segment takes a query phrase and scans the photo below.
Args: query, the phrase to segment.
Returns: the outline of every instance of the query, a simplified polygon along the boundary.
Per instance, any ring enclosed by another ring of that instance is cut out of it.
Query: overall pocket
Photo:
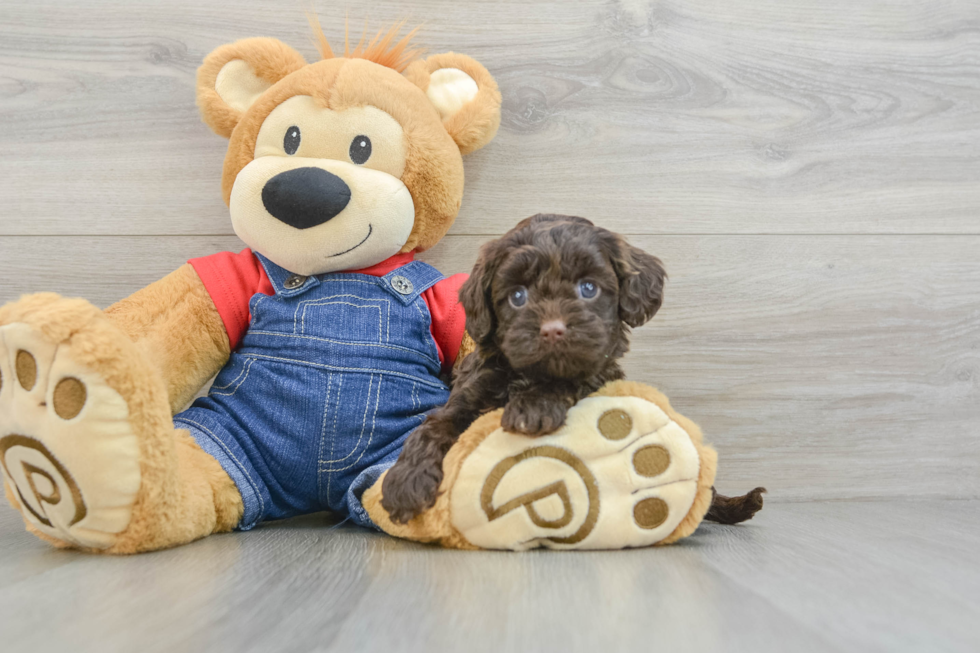
[[[239,355],[233,354],[230,360],[218,374],[211,387],[208,394],[214,396],[234,396],[248,378],[254,359]]]
[[[383,297],[375,298],[365,298],[352,294],[337,294],[330,296],[301,301],[296,308],[294,315],[293,333],[345,342],[355,342],[381,344],[388,342],[390,327],[391,300]]]
[[[361,458],[377,439],[385,439],[384,424],[379,424],[379,411],[385,394],[393,390],[387,386],[387,379],[381,374],[355,373],[330,373],[327,380],[327,390],[325,394],[323,415],[320,427],[320,453],[318,459],[319,473],[335,473],[349,470],[357,466]]]

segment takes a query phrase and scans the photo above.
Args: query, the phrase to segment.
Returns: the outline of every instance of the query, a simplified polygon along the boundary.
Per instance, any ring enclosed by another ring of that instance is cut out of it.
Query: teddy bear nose
[[[323,169],[315,167],[304,167],[290,170],[277,174],[268,180],[262,189],[262,201],[267,211],[273,216],[286,224],[298,229],[306,229],[323,224],[338,215],[349,203],[351,195],[349,186],[339,177]]]

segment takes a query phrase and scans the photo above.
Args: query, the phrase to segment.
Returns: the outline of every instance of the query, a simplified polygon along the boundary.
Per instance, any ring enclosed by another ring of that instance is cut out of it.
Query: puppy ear
[[[444,126],[463,154],[467,154],[484,146],[494,137],[499,127],[501,98],[496,82],[484,66],[468,56],[454,53],[443,53],[415,62],[406,69],[404,76],[423,90],[440,115]]]
[[[197,103],[204,121],[215,133],[228,138],[250,105],[269,88],[284,77],[306,65],[302,56],[284,43],[272,38],[250,38],[221,46],[206,56],[197,74]]]
[[[606,231],[604,240],[605,248],[619,280],[619,309],[620,319],[631,327],[637,327],[649,321],[658,311],[662,305],[665,281],[667,277],[661,261],[657,258],[629,244],[620,236]]]
[[[466,330],[474,341],[480,345],[488,344],[492,338],[496,323],[492,294],[492,282],[500,262],[498,241],[491,241],[482,246],[472,273],[460,288],[459,299],[466,316]]]

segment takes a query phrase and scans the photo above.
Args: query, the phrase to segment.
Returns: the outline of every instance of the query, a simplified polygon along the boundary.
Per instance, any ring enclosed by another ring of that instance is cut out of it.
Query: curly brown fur
[[[397,463],[384,478],[382,504],[394,522],[404,523],[434,504],[443,474],[441,461],[462,432],[482,413],[504,406],[503,428],[532,437],[552,432],[564,425],[567,409],[605,384],[624,377],[618,361],[629,348],[629,331],[651,319],[661,306],[666,275],[660,260],[628,244],[623,238],[579,217],[539,214],[524,220],[501,238],[484,245],[469,281],[462,286],[459,297],[467,316],[467,330],[478,348],[458,366],[448,402],[409,437]]]

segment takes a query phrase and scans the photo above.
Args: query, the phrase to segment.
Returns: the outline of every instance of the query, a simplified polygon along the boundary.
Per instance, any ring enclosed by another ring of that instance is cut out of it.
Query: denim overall
[[[245,531],[261,521],[323,510],[335,511],[362,525],[373,526],[360,497],[396,460],[409,433],[423,422],[425,413],[445,403],[450,392],[439,376],[441,364],[430,330],[431,315],[421,293],[443,278],[437,270],[416,260],[381,277],[352,273],[338,273],[307,277],[296,276],[257,254],[275,290],[275,295],[256,294],[250,299],[251,322],[246,335],[216,379],[208,395],[174,418],[177,428],[187,428],[203,450],[215,457],[240,489],[245,509],[238,528]]]

